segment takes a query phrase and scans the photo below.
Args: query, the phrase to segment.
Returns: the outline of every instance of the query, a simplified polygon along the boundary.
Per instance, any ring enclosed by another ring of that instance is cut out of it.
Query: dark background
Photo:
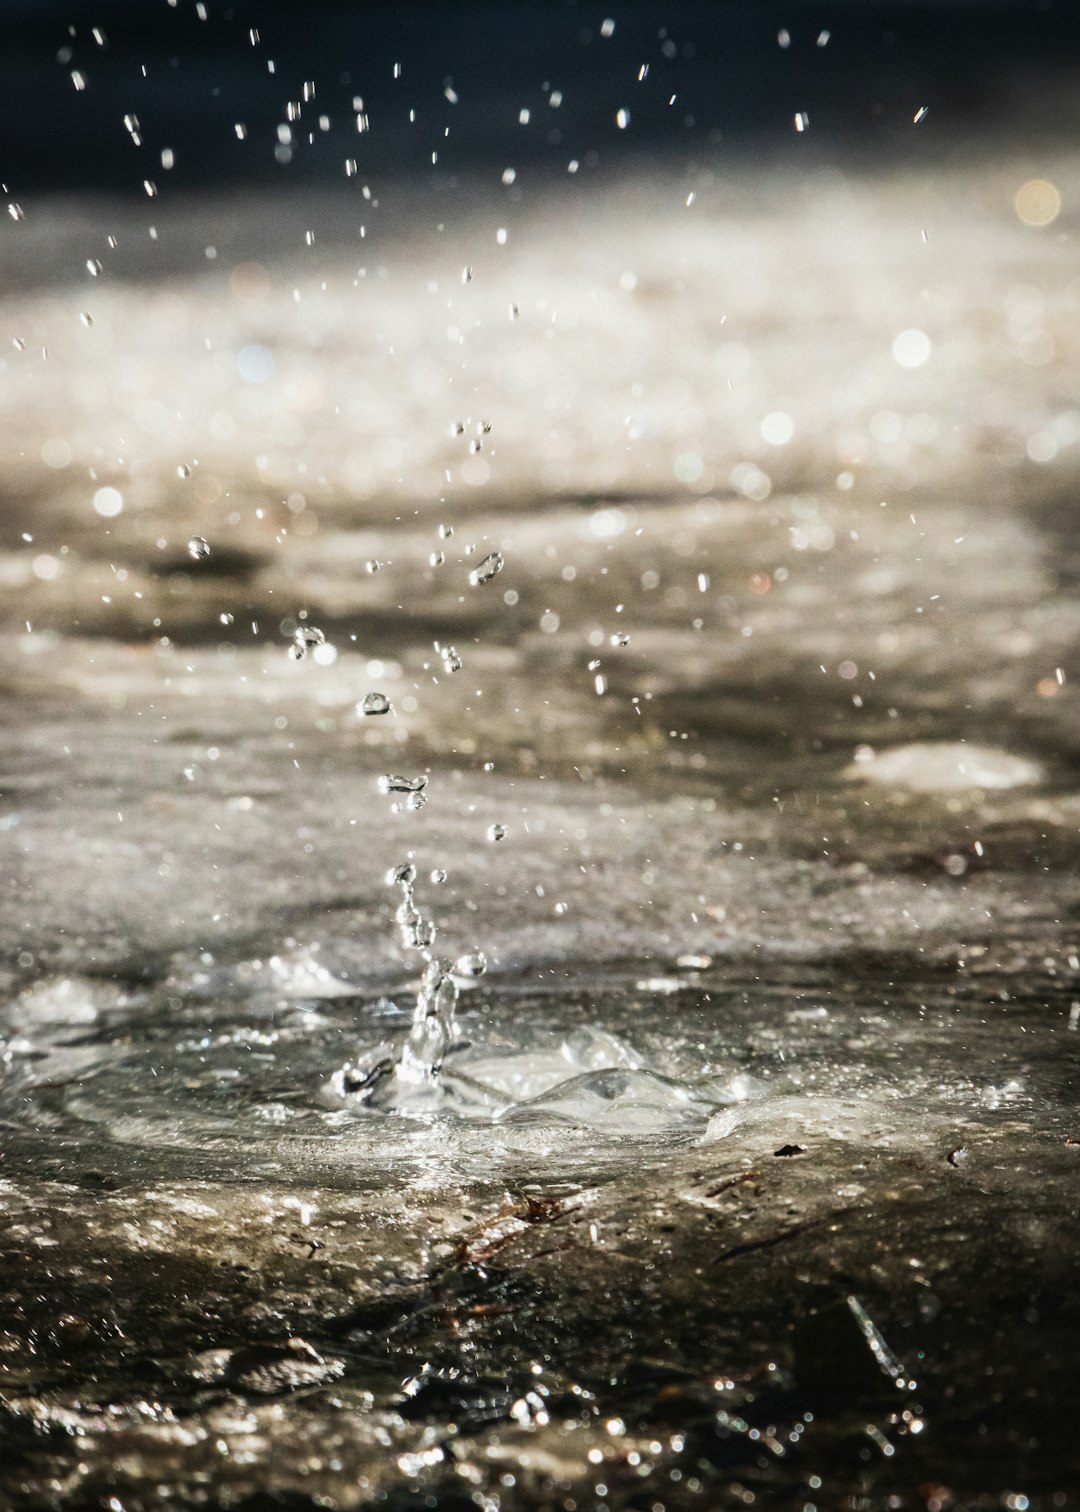
[[[330,0],[263,0],[225,5],[207,0],[205,22],[191,0],[105,0],[92,6],[8,0],[0,7],[0,176],[13,196],[36,189],[143,191],[147,176],[170,188],[340,177],[346,157],[357,157],[359,174],[432,172],[451,173],[471,162],[564,172],[571,157],[602,171],[634,154],[760,151],[856,156],[971,153],[1003,138],[1034,151],[1080,126],[1080,12],[1071,0],[807,3],[752,0],[627,4],[620,0],[476,0],[471,3],[334,3]],[[299,100],[305,79],[318,87],[295,127],[290,162],[274,157],[288,100]],[[358,136],[351,99],[362,95],[371,131]],[[138,115],[144,146],[134,146],[122,119]],[[810,131],[796,136],[794,112],[809,113]],[[563,92],[562,106],[551,109],[543,85]],[[177,155],[171,173],[160,169],[164,146]],[[629,130],[614,124],[620,106],[632,112]],[[599,34],[606,15],[617,21],[612,38]],[[72,87],[72,68],[86,76],[83,93]],[[912,116],[922,105],[931,113],[917,129]],[[448,80],[460,98],[455,106],[443,94]],[[777,45],[782,26],[792,34],[788,49]],[[331,117],[330,132],[318,131],[320,113]],[[528,127],[517,123],[522,107],[533,112]],[[237,121],[247,125],[248,141],[236,140]],[[259,28],[261,45],[249,42],[249,27]]]

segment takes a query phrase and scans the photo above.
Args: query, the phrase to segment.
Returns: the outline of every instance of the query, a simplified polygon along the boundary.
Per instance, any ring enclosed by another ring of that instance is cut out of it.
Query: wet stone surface
[[[0,1506],[40,1509],[447,1507],[911,1509],[1067,1507],[1076,1487],[1072,1363],[1080,1351],[1077,646],[1078,282],[1069,240],[1018,224],[1012,201],[1028,170],[1008,163],[927,174],[739,176],[711,185],[636,181],[516,208],[505,247],[467,194],[455,205],[387,195],[385,242],[366,279],[329,197],[238,226],[234,208],[154,206],[160,239],[146,266],[84,287],[51,260],[79,205],[47,204],[4,232],[0,261],[22,290],[0,304],[8,345],[0,365],[3,766],[0,788]],[[403,1076],[405,1042],[440,1059],[438,1077]],[[319,232],[317,276],[294,245],[299,212]],[[1063,158],[1052,176],[1075,204],[1080,167]],[[143,222],[119,205],[112,220],[125,247]],[[218,259],[194,277],[191,248],[214,240]]]

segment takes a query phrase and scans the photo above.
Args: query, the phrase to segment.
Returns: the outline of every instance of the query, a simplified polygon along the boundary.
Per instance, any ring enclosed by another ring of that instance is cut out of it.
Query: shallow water
[[[385,216],[364,265],[331,198],[155,210],[160,240],[141,252],[145,213],[56,201],[6,232],[0,257],[28,288],[1,306],[3,406],[4,756],[0,1122],[3,1180],[0,1493],[31,1507],[194,1505],[476,1504],[681,1505],[1060,1506],[1076,1482],[1068,1429],[1076,1292],[1077,869],[1076,700],[1077,283],[1068,233],[1020,227],[1011,204],[1025,167],[934,174],[698,177],[691,214],[682,183],[638,178],[511,203],[495,223],[488,198],[383,191]],[[457,1036],[426,1104],[402,1113],[359,1104],[331,1083],[340,1066],[404,1044],[423,961],[398,945],[387,870],[412,856],[440,956],[485,952],[487,974],[461,984]],[[55,251],[112,228],[119,261],[91,285]],[[421,810],[378,790],[381,775],[427,776]],[[910,328],[929,335],[929,360],[904,368],[892,344]],[[1066,158],[1052,168],[1067,200],[1080,171]],[[476,586],[468,577],[493,550],[506,565]],[[303,626],[324,632],[299,660],[288,649]],[[393,706],[376,718],[355,707],[372,692]]]

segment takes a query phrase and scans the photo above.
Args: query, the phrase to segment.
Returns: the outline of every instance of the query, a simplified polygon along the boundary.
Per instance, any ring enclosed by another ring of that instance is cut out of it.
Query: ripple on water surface
[[[1007,1010],[989,1024],[974,1011],[981,987],[968,999],[926,983],[900,986],[864,969],[838,978],[835,968],[788,963],[755,980],[744,971],[678,968],[662,979],[641,979],[631,970],[581,971],[573,989],[490,979],[466,993],[457,1035],[438,1076],[413,1098],[357,1096],[341,1069],[398,1055],[412,1019],[411,984],[397,997],[341,991],[343,983],[305,979],[309,997],[285,998],[275,991],[180,997],[159,989],[129,991],[73,977],[39,981],[7,1003],[1,1023],[0,1113],[14,1151],[59,1156],[72,1172],[81,1162],[128,1171],[373,1185],[419,1175],[486,1176],[524,1163],[547,1177],[587,1180],[694,1143],[794,1142],[807,1133],[853,1143],[919,1145],[946,1126],[1026,1115],[1028,1076],[1053,1077],[1052,1065],[1020,1067],[1002,1053],[1014,1040]]]

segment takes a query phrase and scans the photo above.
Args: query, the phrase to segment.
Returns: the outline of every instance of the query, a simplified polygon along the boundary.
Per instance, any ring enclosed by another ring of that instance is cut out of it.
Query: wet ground
[[[369,185],[370,201],[331,193],[153,206],[83,200],[44,200],[3,233],[3,727],[0,1048],[0,1504],[31,1508],[459,1506],[889,1508],[1068,1507],[1078,1480],[1071,1376],[1080,1341],[1076,1084],[1080,1028],[1076,657],[1079,291],[1073,242],[1080,162],[1015,158],[916,172],[718,166],[539,187]],[[399,945],[387,869],[410,859],[446,959],[483,950],[487,973],[460,979],[457,1033],[433,1108],[412,1118],[334,1097],[335,1069],[405,1039],[420,967]],[[1057,185],[1063,209],[1043,228],[1023,223],[1016,192],[1035,177]],[[378,788],[386,774],[428,778],[420,810]],[[325,636],[299,660],[289,650],[305,627]],[[494,551],[505,565],[476,586],[469,575]],[[358,713],[368,693],[384,694],[389,714]]]

